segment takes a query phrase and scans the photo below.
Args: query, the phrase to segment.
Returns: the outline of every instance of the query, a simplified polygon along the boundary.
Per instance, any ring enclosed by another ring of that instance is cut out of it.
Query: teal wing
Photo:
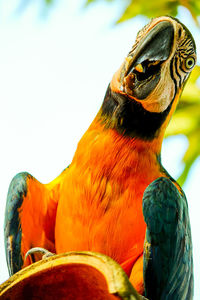
[[[21,252],[21,248],[22,232],[19,214],[19,210],[22,204],[24,197],[27,193],[27,179],[30,175],[27,173],[20,173],[14,177],[11,183],[8,191],[6,207],[5,213],[4,234],[5,246],[6,256],[9,273],[11,275],[20,270],[23,264],[23,258]]]
[[[189,219],[187,201],[185,195],[180,193],[170,179],[161,177],[150,184],[144,192],[143,201],[143,212],[145,221],[147,225],[146,236],[144,247],[144,273],[145,295],[148,299],[155,300],[189,300],[193,298],[193,269],[192,246],[190,223]]]
[[[34,247],[41,247],[47,249],[48,251],[55,252],[55,236],[54,236],[58,197],[59,193],[59,180],[56,180],[48,185],[44,185],[35,179],[34,177],[27,173],[19,173],[12,180],[8,191],[5,215],[4,234],[7,263],[10,275],[15,273],[32,262],[41,259],[41,255],[35,254],[25,259],[26,252]]]

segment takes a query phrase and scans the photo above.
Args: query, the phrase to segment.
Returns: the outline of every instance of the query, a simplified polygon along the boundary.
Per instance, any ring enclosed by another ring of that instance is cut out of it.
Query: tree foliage
[[[122,12],[120,17],[117,22],[122,22],[135,17],[139,15],[143,15],[148,17],[151,18],[161,15],[165,15],[176,16],[178,12],[178,6],[182,6],[188,9],[196,23],[198,24],[198,17],[200,14],[200,1],[198,0],[153,0],[149,1],[143,0],[121,0]],[[86,5],[96,2],[101,0],[86,0]],[[113,2],[119,2],[119,0],[104,0],[102,1]]]
[[[184,183],[186,179],[191,167],[200,154],[200,87],[197,82],[200,76],[200,66],[196,66],[191,74],[188,82],[186,85],[180,100],[179,104],[175,113],[172,120],[167,128],[166,137],[169,136],[183,134],[187,137],[188,141],[188,147],[184,155],[183,160],[184,164],[184,168],[178,180],[180,184]]]

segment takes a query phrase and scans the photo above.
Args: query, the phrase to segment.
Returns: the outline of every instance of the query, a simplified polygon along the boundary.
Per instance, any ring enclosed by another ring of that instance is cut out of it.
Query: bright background
[[[137,32],[148,20],[143,17],[138,17],[125,23],[116,26],[112,25],[119,16],[120,7],[116,4],[109,3],[91,5],[88,9],[83,9],[83,1],[59,1],[52,7],[47,16],[39,0],[30,3],[24,12],[19,8],[19,0],[0,1],[0,137],[1,141],[0,154],[0,283],[6,280],[8,276],[4,251],[3,232],[3,222],[6,197],[9,184],[14,175],[22,171],[27,171],[43,183],[50,182],[71,162],[77,143],[93,119],[101,104],[108,84],[113,74],[120,65],[133,43]],[[199,185],[200,169],[200,160],[199,158],[192,168],[184,188],[188,199],[193,237],[195,281],[195,295],[194,300],[200,300],[200,257],[199,253],[200,245],[199,233],[200,223],[199,213],[200,205]],[[187,138],[181,137],[171,138],[164,142],[162,157],[163,164],[175,179],[180,173],[182,167],[181,158],[187,145]],[[200,40],[196,31],[192,31],[193,22],[188,12],[181,8],[178,16],[184,18],[184,22],[191,30],[197,42],[197,49],[200,49]]]

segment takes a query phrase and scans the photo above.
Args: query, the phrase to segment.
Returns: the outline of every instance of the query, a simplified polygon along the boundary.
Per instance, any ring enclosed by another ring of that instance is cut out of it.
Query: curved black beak
[[[129,66],[127,74],[128,74],[133,71],[134,67],[139,64],[147,60],[150,61],[164,61],[168,59],[170,55],[173,46],[174,36],[174,28],[172,24],[168,21],[163,21],[155,25],[139,43],[137,47],[134,51],[134,52],[130,54],[133,58],[133,59],[130,66]]]

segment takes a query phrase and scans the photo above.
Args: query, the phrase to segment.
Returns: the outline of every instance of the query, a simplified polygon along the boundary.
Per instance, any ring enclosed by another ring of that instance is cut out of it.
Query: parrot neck
[[[101,108],[92,124],[91,124],[90,128],[92,128],[98,124],[102,124],[102,130],[111,130],[116,131],[120,137],[130,141],[134,144],[134,147],[151,148],[154,153],[158,156],[160,155],[162,143],[164,136],[165,130],[169,121],[172,112],[172,108],[177,101],[173,101],[165,111],[161,113],[155,113],[149,112],[144,109],[141,104],[135,101],[131,101],[125,96],[111,91],[110,85],[109,85]]]
[[[176,107],[181,92],[178,92],[169,106],[163,113],[152,113],[145,110],[140,103],[128,100],[125,96],[112,92],[109,85],[107,90],[103,104],[96,117],[80,141],[73,160],[76,164],[81,161],[83,165],[98,164],[102,166],[106,164],[105,168],[112,169],[117,162],[123,170],[123,166],[129,166],[137,164],[137,168],[141,163],[141,166],[144,170],[150,166],[152,162],[158,165],[161,171],[162,168],[161,161],[161,149],[165,131],[169,121]]]
[[[109,176],[113,175],[118,178],[123,177],[127,172],[132,174],[140,173],[144,173],[144,176],[152,175],[150,169],[155,170],[155,168],[159,170],[162,168],[160,158],[161,139],[155,139],[150,141],[146,141],[125,136],[114,129],[106,128],[97,115],[93,122],[82,138],[79,142],[76,152],[71,165],[81,165],[83,170],[89,167],[89,169],[93,170],[101,168],[100,174],[104,173]]]
[[[104,126],[105,129],[113,129],[123,136],[135,139],[144,145],[152,147],[158,156],[161,151],[162,141],[163,141],[166,128],[176,108],[181,93],[181,89],[177,90],[175,95],[167,109],[160,113],[152,112],[145,110],[141,103],[130,99],[124,95],[112,91],[109,84],[102,106],[97,116],[98,121]]]
[[[114,92],[111,89],[109,85],[102,105],[102,106],[98,115],[103,125],[104,124],[105,128],[111,128],[117,130],[120,134],[134,138],[140,139],[144,141],[152,141],[160,136],[163,138],[162,132],[165,131],[167,124],[166,120],[171,110],[174,101],[172,101],[165,111],[158,113],[149,112],[143,108],[142,104],[136,101],[130,99],[124,95]]]

